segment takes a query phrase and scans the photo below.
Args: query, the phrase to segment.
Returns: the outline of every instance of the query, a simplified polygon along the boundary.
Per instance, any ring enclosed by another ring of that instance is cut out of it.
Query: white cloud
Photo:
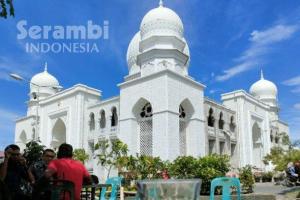
[[[298,27],[295,25],[282,25],[280,24],[263,31],[258,31],[256,30],[251,33],[251,37],[250,40],[258,45],[264,45],[282,41],[288,39],[297,31]]]
[[[216,90],[213,90],[213,89],[208,92],[211,94],[217,93],[216,92]]]
[[[283,82],[283,84],[287,85],[288,86],[296,86],[300,85],[300,76],[296,76],[298,77],[294,77],[290,79]]]
[[[283,81],[283,84],[289,86],[294,86],[295,88],[291,90],[291,92],[296,93],[300,93],[300,76],[296,76],[296,77],[291,78],[287,80]]]
[[[300,110],[300,103],[298,103],[294,105],[294,108],[298,110]]]
[[[224,75],[217,76],[216,79],[218,81],[223,81],[227,80],[236,75],[248,69],[253,66],[254,66],[254,61],[248,61],[250,62],[245,62],[238,65],[236,65],[236,66],[224,71]]]
[[[1,125],[0,123],[0,128],[1,130],[5,129],[6,131],[8,130],[7,127],[11,127],[9,126],[13,123],[14,125],[14,121],[20,116],[20,114],[3,108],[0,108],[0,113],[1,113],[0,117]]]
[[[30,77],[29,71],[31,71],[32,70],[28,69],[30,67],[27,67],[27,70],[24,70],[26,64],[21,64],[21,63],[16,61],[15,59],[11,59],[7,57],[0,56],[0,80],[4,80],[9,81],[13,80],[9,77],[10,72],[11,73],[16,73],[22,76],[22,77],[26,77],[26,78]]]
[[[255,30],[251,33],[251,37],[249,38],[250,44],[249,48],[244,51],[239,57],[234,60],[237,64],[232,67],[228,69],[223,71],[223,74],[216,76],[216,81],[224,81],[229,79],[239,74],[252,68],[257,67],[258,63],[263,64],[263,56],[267,54],[271,50],[271,46],[279,42],[290,39],[297,30],[298,32],[299,26],[293,25],[286,25],[280,24],[271,27],[267,29],[261,31]]]

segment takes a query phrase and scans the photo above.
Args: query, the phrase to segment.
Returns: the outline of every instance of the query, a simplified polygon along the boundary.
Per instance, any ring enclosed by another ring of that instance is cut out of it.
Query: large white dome
[[[144,39],[154,35],[164,36],[162,35],[171,36],[177,36],[178,38],[182,38],[183,36],[184,29],[183,24],[179,16],[172,10],[163,6],[163,3],[161,2],[159,7],[156,8],[149,11],[144,17],[141,23],[140,29],[141,31],[141,35],[142,39]]]
[[[262,72],[261,74],[261,79],[253,84],[250,89],[250,93],[257,98],[263,100],[275,100],[277,99],[277,95],[278,91],[276,85],[272,82],[264,79],[263,74]]]
[[[40,87],[55,87],[59,86],[59,83],[57,79],[52,75],[47,72],[47,66],[45,66],[45,70],[44,71],[33,76],[30,82],[31,83],[30,86],[35,88],[35,87],[39,86]]]
[[[132,39],[128,47],[127,54],[127,61],[129,72],[130,74],[134,73],[139,70],[139,66],[137,64],[137,57],[140,52],[139,49],[139,44],[141,40],[140,32],[139,32],[135,34],[135,35]]]

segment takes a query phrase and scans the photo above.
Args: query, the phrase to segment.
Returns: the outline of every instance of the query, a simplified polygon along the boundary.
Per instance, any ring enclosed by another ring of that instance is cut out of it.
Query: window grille
[[[185,156],[187,152],[186,151],[186,124],[185,120],[180,119],[179,122],[179,141],[180,151],[180,155]]]
[[[139,123],[140,129],[140,153],[141,155],[145,155],[152,156],[153,145],[152,136],[152,128],[153,130],[152,123],[152,118],[148,118],[148,119],[141,120]]]

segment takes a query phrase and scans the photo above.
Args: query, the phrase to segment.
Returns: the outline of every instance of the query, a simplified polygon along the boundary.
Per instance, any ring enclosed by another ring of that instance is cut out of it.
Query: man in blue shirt
[[[287,176],[290,182],[295,183],[299,180],[299,176],[298,171],[297,171],[300,166],[300,163],[299,162],[295,162],[293,165],[293,163],[289,163],[288,165],[287,172]]]

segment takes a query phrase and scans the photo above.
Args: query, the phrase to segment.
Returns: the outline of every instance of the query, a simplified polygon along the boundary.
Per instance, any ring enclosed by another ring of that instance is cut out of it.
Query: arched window
[[[274,137],[271,133],[270,138],[271,143],[273,143],[274,139]]]
[[[186,115],[185,111],[182,105],[180,105],[179,110],[179,118],[183,119],[187,116]]]
[[[24,144],[28,143],[27,142],[27,136],[25,131],[23,130],[20,135],[19,138],[20,142]]]
[[[51,145],[53,149],[57,149],[61,144],[66,142],[66,126],[63,120],[59,118],[60,119],[57,119],[52,129],[52,140]]]
[[[103,110],[101,110],[100,115],[100,119],[99,124],[100,122],[100,127],[101,129],[105,128],[106,124],[106,120],[105,111]]]
[[[153,112],[151,104],[148,101],[142,108],[139,114],[140,118],[139,122],[140,130],[140,153],[141,155],[145,155],[152,156],[152,148],[153,150],[152,144],[153,146],[152,131],[153,127],[152,126],[152,120]]]
[[[213,111],[214,112],[212,108],[210,108],[209,111],[208,122],[208,126],[213,127],[214,127],[214,124],[215,120],[213,115]]]
[[[96,130],[95,129],[95,117],[94,113],[90,113],[89,118],[90,118],[89,121],[89,125],[90,131]]]
[[[181,104],[179,107],[179,143],[180,151],[180,155],[185,156],[187,152],[186,141],[186,114],[185,110]]]
[[[230,131],[233,132],[235,131],[236,125],[234,120],[234,116],[231,116],[230,121]]]
[[[152,107],[150,103],[147,103],[142,109],[141,114],[140,112],[140,117],[143,118],[147,118],[152,117],[153,113],[152,112]]]
[[[252,127],[252,147],[253,145],[252,153],[253,165],[257,167],[261,167],[262,165],[263,152],[262,151],[263,147],[262,138],[262,134],[261,129],[258,124],[259,123],[255,122]]]
[[[118,122],[118,118],[117,111],[116,107],[113,107],[112,110],[111,123],[111,127],[117,126]]]
[[[224,122],[223,118],[223,114],[224,113],[220,112],[219,119],[219,129],[223,130],[225,122]]]

